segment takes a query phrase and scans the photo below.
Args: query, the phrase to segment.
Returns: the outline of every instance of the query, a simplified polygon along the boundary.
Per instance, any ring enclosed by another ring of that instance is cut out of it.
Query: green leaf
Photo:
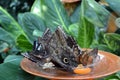
[[[98,3],[94,0],[85,0],[82,2],[86,2],[84,4],[84,14],[87,20],[91,22],[93,24],[99,27],[106,27],[108,23],[108,18],[109,20],[110,13]]]
[[[78,22],[79,20],[80,12],[80,10],[81,12],[80,7],[81,9],[80,4],[74,11],[70,17],[71,22],[74,23]]]
[[[15,38],[21,34],[22,33],[23,33],[21,28],[19,24],[8,14],[10,13],[7,13],[1,6],[0,8],[0,24],[1,24],[3,29],[8,32],[11,37]]]
[[[44,15],[43,13],[46,9],[46,5],[44,5],[44,1],[42,0],[35,0],[32,6],[31,11],[33,13],[41,17],[42,19]]]
[[[34,30],[33,33],[33,35],[38,37],[42,37],[43,34],[44,33],[38,30]]]
[[[58,27],[56,26],[60,26],[59,25],[63,27],[63,29],[66,29],[64,30],[68,32],[68,26],[70,25],[70,21],[66,11],[64,8],[63,4],[59,1],[61,0],[39,0],[40,2],[38,3],[41,3],[39,7],[36,8],[38,8],[43,12],[40,14],[44,14],[44,18],[42,19],[44,19],[47,26],[48,27],[53,31]],[[36,4],[37,6],[37,3]]]
[[[22,59],[22,58],[23,57],[14,55],[10,55],[5,59],[4,63],[0,64],[0,75],[1,73],[0,78],[2,80],[33,80],[34,76],[32,76],[29,74],[23,71],[20,67],[20,63]]]
[[[5,43],[7,42],[1,41],[0,42],[0,53],[5,51],[5,50],[9,48],[9,44]]]
[[[114,11],[120,16],[120,0],[105,0],[109,5],[110,8]]]
[[[120,71],[116,73],[116,75],[120,80]]]
[[[77,40],[79,45],[83,48],[89,48],[93,41],[95,32],[94,31],[94,25],[92,24],[84,18],[84,19],[79,26],[79,28],[77,29],[79,29],[78,33],[78,37]],[[83,23],[82,24],[82,22],[83,22]]]
[[[119,50],[120,50],[120,34],[112,33],[106,33],[104,36],[105,41],[109,48],[114,51]]]
[[[26,34],[27,35],[27,39],[32,43],[35,39],[36,41],[36,37],[34,35],[33,37],[33,32],[34,30],[38,30],[42,32],[44,32],[46,28],[46,27],[42,19],[38,16],[34,14],[30,13],[25,13],[23,14],[19,14],[18,18],[19,20],[20,25],[21,23],[22,28]]]
[[[100,44],[95,44],[90,46],[90,48],[96,48],[96,47],[100,50],[107,51],[108,52],[112,52],[112,50],[108,48],[110,47],[106,46],[108,45],[102,44],[98,43]]]
[[[9,14],[10,13],[7,13],[1,6],[0,8],[0,25],[3,27],[0,27],[0,35],[1,33],[0,40],[2,40],[7,42],[11,45],[14,45],[16,39],[20,34],[24,34],[24,33],[20,26]]]
[[[90,47],[90,46],[92,43],[94,37],[95,31],[94,30],[94,26],[91,22],[90,23],[86,17],[85,19],[85,9],[87,8],[85,8],[87,1],[85,0],[83,0],[81,4],[81,9],[80,16],[80,20],[79,24],[80,22],[78,30],[78,36],[77,40],[79,45],[83,48],[87,48]]]
[[[15,37],[13,38],[7,31],[0,27],[0,35],[1,33],[0,37],[0,41],[4,41],[8,43],[9,45],[10,43],[10,47],[11,46],[15,44]]]
[[[10,55],[7,57],[6,58],[4,61],[4,63],[12,63],[15,65],[18,65],[19,67],[20,61],[21,61],[23,57],[21,56],[14,55]],[[15,63],[13,63],[13,62],[14,62]]]
[[[78,34],[78,27],[79,29],[78,23],[74,23],[75,24],[71,24],[69,27],[69,31],[72,36],[74,36],[77,40]]]
[[[27,39],[24,35],[20,35],[17,39],[16,42],[17,46],[23,51],[30,51],[32,49],[32,45]]]
[[[117,75],[116,77],[116,74],[114,74],[104,77],[104,80],[120,80],[120,79]]]
[[[120,71],[116,73],[116,75],[120,80]]]

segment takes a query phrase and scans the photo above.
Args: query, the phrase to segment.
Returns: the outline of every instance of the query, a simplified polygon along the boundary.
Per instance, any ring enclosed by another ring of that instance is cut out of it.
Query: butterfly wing
[[[46,49],[46,45],[49,39],[50,39],[51,33],[49,29],[48,29],[44,32],[43,36],[38,38],[38,41],[34,41],[33,46],[33,50],[29,52],[25,53],[22,53],[23,56],[29,59],[34,62],[38,62],[43,61],[44,58],[44,61],[50,56]]]
[[[92,49],[94,50],[88,51],[89,50],[82,51],[82,54],[80,56],[80,61],[84,66],[91,65],[94,63],[94,59],[95,61],[98,55],[98,49],[96,48]]]

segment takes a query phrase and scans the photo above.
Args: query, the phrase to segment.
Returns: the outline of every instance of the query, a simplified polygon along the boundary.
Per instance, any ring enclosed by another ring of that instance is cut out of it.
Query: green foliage
[[[111,50],[115,53],[117,54],[118,53],[119,56],[120,54],[119,55],[120,52],[120,34],[112,33],[106,33],[104,36],[105,41],[108,47],[109,49],[110,47],[110,51]],[[119,51],[119,52],[115,52],[118,51]]]
[[[41,17],[42,18],[44,18],[44,13],[43,13],[46,9],[46,5],[44,5],[44,1],[42,0],[35,0],[34,4],[32,5],[31,12]]]
[[[80,11],[81,11],[80,8],[81,10],[81,5],[79,5],[74,11],[70,17],[70,21],[73,23],[75,23],[79,21]]]
[[[5,80],[39,80],[37,79],[42,80],[43,80],[43,78],[39,78],[29,74],[23,71],[20,67],[20,63],[23,57],[15,55],[9,55],[4,61],[4,63],[0,64],[0,72],[1,76],[0,74],[0,79]]]
[[[0,53],[3,52],[8,48],[9,48],[9,46],[6,42],[2,41],[0,41]]]
[[[6,35],[0,36],[0,40],[2,40],[8,42],[8,43],[13,43],[11,45],[14,45],[15,41],[17,39],[17,36],[19,36],[22,33],[22,30],[19,24],[13,19],[14,18],[9,15],[10,14],[5,11],[2,7],[0,7],[0,23],[2,25],[2,28],[0,28],[0,31],[2,35],[4,33]],[[5,37],[4,36],[5,36]],[[3,37],[4,37],[4,38]]]
[[[120,7],[119,3],[120,5],[120,0],[106,0],[106,1],[109,5],[112,10],[115,11],[115,14],[116,12],[119,17],[120,15],[120,9],[119,11]]]
[[[70,21],[66,11],[65,10],[64,6],[61,4],[60,0],[48,0],[50,1],[46,0],[36,0],[35,4],[33,6],[31,11],[36,14],[39,15],[41,16],[39,17],[41,17],[45,20],[46,26],[50,28],[51,30],[55,30],[57,26],[60,26],[64,28],[66,32],[70,32],[68,30],[68,26],[70,25]],[[34,12],[37,8],[39,10],[38,13]],[[38,5],[39,3],[39,7]]]
[[[30,51],[32,48],[32,42],[37,39],[38,36],[42,36],[42,35],[46,28],[50,28],[53,32],[57,27],[57,26],[61,26],[65,31],[67,34],[73,36],[80,46],[80,47],[85,48],[91,48],[98,47],[99,49],[115,53],[115,54],[119,55],[120,51],[120,34],[112,33],[105,33],[108,22],[109,17],[110,13],[98,3],[93,0],[82,0],[82,2],[75,10],[71,16],[68,16],[68,15],[63,5],[60,1],[61,0],[35,0],[30,12],[23,13],[18,15],[18,22],[4,9],[1,6],[0,9],[0,57],[0,79],[5,80],[42,80],[43,78],[36,77],[29,74],[23,71],[20,67],[20,63],[22,59],[21,55],[18,55],[21,53],[26,51]],[[104,80],[114,79],[119,80],[120,78],[120,74],[119,72],[117,73],[112,75],[104,78]],[[8,51],[4,51],[9,48],[10,50]],[[101,30],[101,28],[103,29],[105,30]]]
[[[29,43],[27,39],[24,35],[20,35],[17,39],[16,44],[16,46],[20,46],[20,48],[23,52],[26,51],[30,51],[32,48],[32,44]]]
[[[93,40],[94,34],[94,25],[90,22],[89,22],[87,18],[84,17],[86,17],[85,14],[85,12],[88,10],[85,10],[87,5],[88,5],[88,4],[87,0],[83,0],[85,1],[82,1],[81,6],[80,19],[79,27],[78,30],[79,30],[78,33],[78,40],[77,38],[78,43],[81,47],[88,48],[91,44]],[[82,35],[82,36],[81,37],[81,35]]]
[[[120,80],[120,72],[116,72],[118,73],[111,75],[104,78],[104,80]]]
[[[20,62],[22,59],[22,57],[20,56],[13,55],[9,55],[4,61],[4,63],[0,64],[0,72],[1,76],[0,74],[0,79],[5,80],[9,80],[7,79],[12,80],[30,80],[30,79],[35,77],[31,76],[23,71],[20,67]]]
[[[27,36],[30,42],[32,43],[36,38],[37,37],[33,36],[33,32],[34,30],[38,30],[42,32],[44,32],[46,28],[45,24],[42,19],[38,16],[34,14],[27,12],[29,13],[19,14],[18,17],[19,21],[18,19],[20,26],[21,24],[21,26],[23,30]]]
[[[119,46],[120,42],[120,35],[118,34],[112,33],[108,33],[104,35],[105,40],[109,48],[114,51],[117,49],[120,49],[120,44]]]
[[[13,37],[17,37],[20,33],[21,35],[22,30],[18,23],[8,14],[10,13],[7,13],[1,6],[0,9],[0,24],[1,24],[3,29],[7,31],[5,32],[7,32]]]
[[[78,34],[79,29],[78,31],[79,26],[78,23],[74,23],[69,26],[69,30],[71,35],[74,36],[75,40],[76,38],[77,40]]]
[[[87,20],[93,24],[99,27],[102,27],[107,26],[108,23],[107,22],[110,15],[110,12],[109,12],[104,8],[96,2],[93,0],[86,0],[82,1],[84,2],[83,6],[84,5],[83,9],[84,7],[83,11],[84,9],[84,14]],[[96,21],[96,22],[95,23],[95,21]]]

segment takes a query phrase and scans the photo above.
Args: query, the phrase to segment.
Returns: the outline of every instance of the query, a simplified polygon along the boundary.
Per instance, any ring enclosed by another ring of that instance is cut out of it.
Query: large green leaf
[[[8,47],[11,47],[16,46],[16,42],[18,37],[21,35],[28,37],[27,36],[24,32],[20,25],[8,14],[10,13],[7,13],[1,6],[0,8],[0,25],[1,23],[2,27],[0,27],[0,35],[1,33],[0,37],[0,41],[6,42],[8,45],[9,43]],[[19,43],[23,43],[22,42],[22,40],[20,41],[19,39]],[[23,47],[21,45],[24,45],[22,44],[19,45],[21,46],[19,47]],[[12,49],[11,50],[12,52]]]
[[[94,0],[86,0],[86,4],[84,4],[85,6],[84,5],[85,11],[84,9],[85,13],[85,16],[87,19],[88,20],[93,24],[99,27],[106,27],[108,23],[108,21],[110,14],[107,10]],[[80,11],[81,11],[80,8],[82,6],[78,6],[74,11],[73,13],[70,17],[71,20],[74,24],[74,22],[78,22],[79,21]]]
[[[109,5],[112,10],[115,11],[120,17],[120,0],[105,0]]]
[[[1,72],[0,79],[3,80],[49,80],[44,78],[34,76],[27,73],[23,71],[20,67],[20,63],[23,58],[22,56],[13,55],[9,55],[4,61],[4,63],[0,64],[0,74]]]
[[[4,63],[0,64],[0,75],[1,73],[0,78],[2,80],[33,80],[34,76],[32,76],[29,74],[23,71],[20,67],[20,62],[22,59],[22,57],[20,56],[13,55],[9,55],[4,61]]]
[[[69,27],[69,31],[72,36],[76,39],[77,39],[78,35],[78,31],[79,25],[78,24],[80,23],[73,23],[75,24],[71,24]]]
[[[99,27],[106,27],[108,23],[108,18],[109,20],[110,13],[98,3],[94,0],[83,0],[87,3],[84,4],[85,16],[87,19],[88,20],[93,24],[94,24]]]
[[[32,47],[32,45],[27,39],[24,35],[20,35],[17,39],[16,41],[16,45],[20,48],[21,51],[31,51]]]
[[[78,6],[77,7],[74,11],[70,17],[71,22],[74,23],[75,23],[79,21],[80,11],[81,11],[80,8],[81,8],[80,5]]]
[[[120,50],[120,34],[112,33],[106,33],[104,36],[105,41],[109,48],[114,51],[119,50]]]
[[[37,10],[38,8],[41,12],[42,10],[41,14],[44,14],[44,19],[47,26],[48,27],[52,30],[55,30],[58,25],[59,27],[59,25],[63,27],[65,30],[65,31],[69,32],[68,29],[69,24],[70,26],[70,21],[66,11],[64,8],[63,4],[59,1],[61,0],[35,0],[37,1],[33,4],[36,5],[38,5],[38,2],[42,4],[39,4],[39,7],[37,6]],[[36,10],[36,7],[32,7],[32,11],[34,11],[35,8]]]
[[[43,33],[43,32],[38,30],[34,30],[33,33],[33,35],[38,37],[42,37]]]
[[[8,32],[11,37],[15,38],[22,33],[23,33],[21,28],[19,24],[8,14],[10,13],[7,13],[1,6],[0,9],[0,24],[1,24],[3,29]]]
[[[90,47],[91,43],[92,44],[94,37],[95,32],[94,31],[94,25],[92,24],[84,18],[83,19],[85,20],[81,21],[81,22],[79,26],[78,36],[77,40],[79,45],[84,48],[86,48]],[[82,24],[82,22],[83,22],[83,23]]]
[[[94,32],[94,25],[90,22],[88,20],[85,16],[85,12],[87,1],[88,0],[83,0],[81,4],[81,8],[80,17],[80,22],[78,30],[78,36],[77,40],[79,45],[82,47],[86,48],[90,47],[91,44],[93,40],[95,32],[94,34],[95,30]]]
[[[7,13],[1,6],[0,8],[0,25],[3,27],[0,27],[0,35],[1,33],[0,40],[2,40],[7,42],[11,45],[14,45],[15,41],[20,34],[24,34],[23,31],[20,26],[9,14],[10,13]]]
[[[42,0],[35,0],[33,6],[32,4],[31,12],[41,17],[41,18],[45,18],[43,16],[45,15],[43,13],[46,9],[46,5],[44,5],[44,1]]]
[[[2,28],[0,26],[0,32],[1,36],[0,34],[0,40],[3,41],[8,42],[6,43],[10,44],[10,46],[14,45],[15,43],[15,38],[17,37],[13,37],[8,33],[10,32],[8,32]]]
[[[4,61],[4,63],[11,63],[18,66],[20,65],[20,61],[24,58],[21,56],[14,55],[10,55],[7,57],[6,58]]]
[[[38,16],[34,14],[30,13],[25,13],[23,14],[19,14],[18,18],[19,20],[20,25],[21,23],[22,28],[26,34],[28,38],[28,40],[32,43],[35,39],[36,41],[36,37],[34,35],[33,37],[33,32],[34,30],[38,30],[42,32],[45,31],[46,27],[42,19]],[[40,33],[40,35],[41,35],[41,34]]]

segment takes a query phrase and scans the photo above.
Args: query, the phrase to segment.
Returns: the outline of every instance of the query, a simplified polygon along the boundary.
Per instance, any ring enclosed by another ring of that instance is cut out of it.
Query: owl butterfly
[[[74,68],[76,68],[79,64],[83,64],[83,66],[86,66],[93,63],[95,58],[97,57],[98,50],[96,49],[92,49],[94,50],[87,52],[89,51],[82,51],[76,42],[73,37],[69,36],[66,35],[60,27],[58,27],[55,31],[54,33],[51,33],[50,29],[46,29],[46,30],[41,38],[40,36],[37,41],[34,41],[33,48],[33,50],[29,52],[21,54],[25,57],[34,62],[35,62],[44,69],[49,68],[58,68],[68,71],[73,72]]]

